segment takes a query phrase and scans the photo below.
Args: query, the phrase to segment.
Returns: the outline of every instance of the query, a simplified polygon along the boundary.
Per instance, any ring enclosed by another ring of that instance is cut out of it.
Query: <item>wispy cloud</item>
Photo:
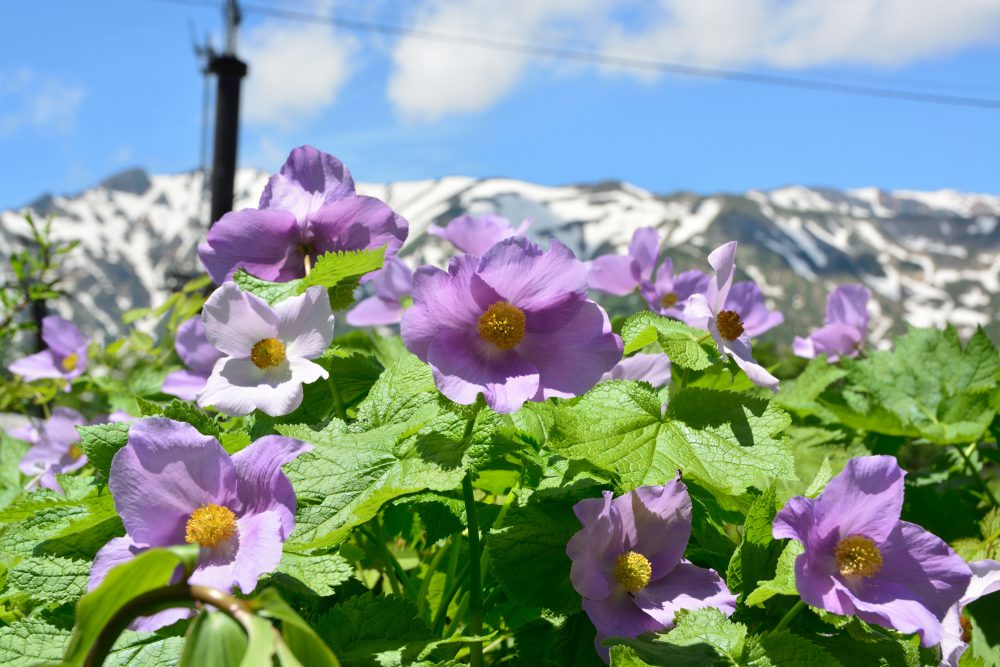
[[[80,108],[86,94],[82,87],[67,83],[55,77],[39,74],[27,68],[13,71],[0,71],[0,138],[28,130],[44,134],[69,134],[75,129]]]
[[[810,67],[852,65],[893,68],[983,44],[1000,44],[1000,3],[983,0],[792,0],[687,0],[505,0],[427,0],[414,15],[416,28],[444,33],[495,36],[512,41],[599,51],[606,54],[664,60],[686,64],[802,70]],[[427,40],[415,35],[400,38],[393,53],[394,65],[387,87],[387,97],[405,118],[428,121],[452,114],[482,111],[500,100],[520,83],[527,73],[557,67],[553,61],[534,60],[523,54]],[[604,68],[606,72],[657,80],[650,72]]]
[[[242,53],[249,65],[243,115],[249,122],[289,129],[302,121],[317,117],[335,103],[338,94],[352,71],[351,64],[359,43],[355,37],[336,32],[329,26],[267,21],[252,28],[241,44]],[[328,11],[331,2],[314,3],[320,11]]]

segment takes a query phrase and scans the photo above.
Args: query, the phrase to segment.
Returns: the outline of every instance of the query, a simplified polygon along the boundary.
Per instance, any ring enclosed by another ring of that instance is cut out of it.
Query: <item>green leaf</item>
[[[605,641],[606,645],[624,645],[633,650],[635,657],[625,654],[629,661],[624,664],[644,664],[633,660],[640,659],[651,665],[702,665],[711,666],[734,665],[760,667],[771,667],[772,663],[767,658],[755,637],[748,637],[746,625],[730,622],[721,611],[711,606],[692,611],[682,610],[675,617],[676,626],[669,633],[657,635],[654,641],[615,638]]]
[[[847,382],[841,391],[829,390],[821,395],[820,402],[850,427],[913,438],[924,438],[936,444],[959,444],[973,442],[983,437],[998,410],[993,400],[998,390],[997,375],[1000,370],[1000,356],[984,331],[980,327],[963,349],[956,330],[950,326],[943,331],[934,329],[911,329],[907,334],[896,339],[894,350],[873,352],[870,357],[859,361],[846,360]]]
[[[280,596],[274,589],[266,589],[253,599],[253,605],[261,616],[279,621],[281,625],[283,637],[288,648],[297,660],[310,667],[341,667],[338,659],[318,635]]]
[[[201,667],[209,665],[216,667],[238,667],[247,649],[248,639],[242,627],[234,620],[222,612],[202,612],[189,625],[178,667]]]
[[[93,492],[85,498],[76,500],[65,498],[49,492],[37,492],[20,501],[16,501],[0,512],[0,551],[15,555],[28,556],[54,555],[92,560],[97,551],[111,538],[121,534],[122,528],[110,494]]]
[[[663,417],[658,396],[647,384],[630,381],[613,381],[600,384],[572,404],[565,404],[555,411],[555,422],[549,435],[549,445],[554,452],[571,459],[583,459],[618,476],[620,488],[631,489],[644,484],[662,484],[679,472],[715,492],[737,496],[742,495],[752,485],[764,486],[776,477],[794,477],[794,466],[790,450],[780,433],[790,422],[788,415],[764,399],[753,398],[732,392],[688,388],[675,395]]]
[[[233,274],[233,279],[242,291],[250,292],[261,298],[271,305],[302,292],[305,289],[300,289],[302,285],[302,280],[294,280],[287,282],[279,283],[267,281],[256,277],[249,273],[244,269],[240,268]]]
[[[101,630],[118,610],[131,599],[149,591],[166,585],[171,581],[178,566],[183,566],[189,571],[193,569],[198,552],[196,544],[190,546],[151,549],[113,568],[98,587],[83,597],[77,605],[77,622],[63,661],[74,665],[82,662]]]
[[[418,659],[423,651],[434,639],[423,620],[419,618],[417,609],[409,600],[396,597],[375,597],[370,593],[365,593],[336,606],[317,621],[317,631],[324,638],[345,667],[383,667],[407,665]]]
[[[581,499],[598,495],[601,489],[595,485],[579,484],[569,489],[518,492],[515,501],[509,508],[502,526],[493,528],[487,535],[486,542],[494,575],[512,600],[526,606],[552,610],[557,613],[570,615],[581,610],[581,599],[570,583],[570,561],[566,555],[566,543],[582,526],[573,511],[574,504]]]
[[[775,402],[785,409],[803,416],[823,413],[824,409],[817,400],[822,393],[832,384],[847,375],[847,371],[839,366],[828,363],[826,355],[824,354],[811,360],[799,376],[792,380],[786,380],[782,382],[781,391],[776,394],[774,398]]]
[[[88,578],[92,563],[88,560],[78,560],[47,556],[23,558],[8,572],[6,594],[21,593],[30,599],[47,605],[56,606],[74,601],[86,593]]]
[[[0,507],[5,506],[22,492],[21,474],[18,467],[19,462],[28,448],[28,444],[20,440],[10,437],[5,433],[0,432]]]
[[[371,519],[383,504],[400,496],[425,490],[445,491],[456,487],[471,464],[471,453],[477,446],[475,431],[471,443],[463,440],[466,421],[462,416],[440,409],[437,403],[428,403],[405,422],[381,426],[362,433],[346,433],[343,423],[335,420],[320,432],[303,425],[285,425],[277,427],[280,433],[316,444],[316,448],[286,466],[286,471],[298,495],[300,504],[296,528],[289,541],[288,550],[298,551],[332,546],[343,540],[352,528]],[[491,419],[485,411],[476,419]]]
[[[526,667],[604,667],[594,647],[595,629],[585,613],[581,612],[568,617],[557,618],[552,624],[547,620],[537,620],[523,626],[517,630],[515,636],[520,664]]]
[[[787,631],[766,633],[757,637],[769,660],[776,666],[791,665],[807,665],[811,667],[846,667],[845,664],[836,659],[820,646],[806,638],[791,633]]]
[[[670,359],[672,364],[697,371],[710,367],[719,360],[716,345],[706,331],[694,328],[680,322],[663,317],[649,311],[643,311],[628,318],[622,328],[621,335],[625,345],[623,353],[627,355],[639,350],[653,342],[657,342]]]
[[[437,392],[430,367],[412,354],[407,355],[387,368],[371,388],[366,398],[358,408],[357,420],[353,426],[353,430],[362,431],[389,424],[405,423],[415,411],[427,404],[437,400]]]
[[[223,430],[214,418],[191,402],[174,399],[167,403],[157,403],[137,396],[136,401],[142,417],[162,417],[192,425],[201,433],[219,439]]]
[[[330,252],[318,257],[315,265],[309,274],[302,280],[298,292],[303,292],[310,286],[319,285],[327,288],[330,297],[331,307],[335,310],[344,309],[353,303],[353,292],[359,286],[360,277],[383,267],[386,245],[377,249]]]
[[[785,595],[798,596],[795,580],[794,562],[804,550],[802,544],[791,539],[784,546],[777,563],[774,578],[767,580],[759,581],[756,589],[746,596],[744,603],[748,606],[759,606],[775,595]]]
[[[117,451],[126,445],[128,441],[129,422],[115,422],[91,426],[80,426],[76,427],[81,437],[80,446],[86,455],[90,464],[107,478],[112,458]]]
[[[293,578],[321,597],[332,595],[337,587],[347,581],[354,576],[354,565],[338,553],[307,555],[287,551],[283,554],[277,572]]]
[[[756,588],[758,581],[773,576],[775,569],[775,563],[783,545],[772,538],[772,525],[776,510],[775,485],[773,484],[754,500],[747,515],[743,532],[743,539],[732,557],[726,579],[731,591],[740,591],[743,597]]]
[[[9,667],[27,667],[49,662],[58,662],[61,658],[70,637],[70,632],[48,622],[40,617],[31,616],[17,621],[7,626],[0,627],[0,664]]]

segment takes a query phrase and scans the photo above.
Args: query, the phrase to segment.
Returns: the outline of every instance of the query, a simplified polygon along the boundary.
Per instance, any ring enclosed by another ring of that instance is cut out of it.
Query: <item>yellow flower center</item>
[[[70,448],[67,455],[74,461],[78,460],[82,457],[84,453],[78,445],[74,444]]]
[[[62,360],[61,364],[65,371],[70,372],[76,369],[79,360],[78,353],[71,353]]]
[[[237,531],[236,516],[230,509],[216,504],[208,504],[200,507],[193,512],[187,521],[185,539],[189,543],[196,543],[203,547],[214,547],[234,536]]]
[[[850,576],[871,577],[878,573],[883,565],[883,558],[876,544],[869,538],[859,535],[851,535],[839,541],[835,548],[835,556],[838,569],[842,576]]]
[[[732,341],[740,337],[744,331],[744,325],[738,313],[728,310],[723,310],[718,313],[716,323],[721,336],[727,340]]]
[[[677,304],[678,299],[678,295],[674,292],[669,292],[661,297],[661,303],[663,307],[668,308],[672,307]]]
[[[507,302],[495,302],[480,317],[478,321],[478,333],[481,339],[491,342],[498,348],[502,350],[510,350],[523,340],[525,333],[525,314],[517,307]]]
[[[971,643],[973,628],[970,618],[965,613],[960,613],[961,641],[966,644]]]
[[[252,348],[250,357],[252,362],[259,368],[264,369],[279,366],[286,358],[286,349],[284,344],[279,340],[275,338],[268,338],[258,341]]]
[[[651,575],[651,565],[648,559],[639,553],[631,551],[620,554],[615,562],[615,577],[625,590],[631,593],[639,592],[648,585]]]

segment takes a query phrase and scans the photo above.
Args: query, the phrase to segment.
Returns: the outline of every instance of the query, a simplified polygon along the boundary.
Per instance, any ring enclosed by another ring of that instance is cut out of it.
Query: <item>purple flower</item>
[[[720,354],[728,353],[754,384],[777,392],[779,381],[753,359],[750,338],[739,313],[725,308],[732,286],[735,269],[735,254],[738,242],[732,241],[716,249],[707,258],[715,273],[710,280],[705,294],[696,294],[690,297],[685,307],[684,317],[688,325],[707,329],[717,344]]]
[[[607,637],[636,637],[642,633],[660,631],[673,627],[674,614],[681,609],[691,610],[709,606],[718,608],[728,615],[734,612],[736,601],[723,580],[714,570],[698,567],[682,558],[691,534],[691,502],[685,485],[678,479],[661,486],[643,486],[612,500],[611,491],[605,491],[603,498],[581,500],[573,508],[583,527],[569,541],[566,552],[572,561],[571,578],[574,587],[583,598],[583,607],[597,630],[595,645],[603,660],[609,662],[609,650],[600,644]]]
[[[1000,563],[992,560],[983,560],[968,563],[972,576],[967,589],[959,601],[948,610],[943,622],[943,637],[941,641],[942,661],[939,667],[957,667],[961,656],[971,640],[969,622],[962,614],[962,608],[988,594],[1000,591]]]
[[[167,375],[162,386],[162,392],[187,400],[194,400],[199,392],[203,390],[216,362],[225,355],[216,349],[207,339],[204,325],[200,317],[194,317],[181,324],[178,328],[174,346],[177,353],[188,369],[171,372]]]
[[[384,267],[372,275],[371,284],[374,288],[375,294],[355,304],[345,315],[346,323],[356,327],[397,324],[401,321],[404,310],[412,303],[411,293],[413,273],[405,263],[396,257],[391,257],[386,260]]]
[[[428,265],[417,270],[413,281],[414,304],[402,317],[402,336],[408,349],[431,366],[438,389],[455,403],[472,404],[481,392],[496,412],[509,413],[518,410],[525,401],[541,401],[551,397],[575,397],[593,387],[621,358],[622,340],[612,332],[607,315],[597,304],[586,298],[586,267],[560,242],[554,240],[546,253],[522,236],[501,241],[481,257],[463,254],[452,259],[447,272]]]
[[[453,219],[443,228],[437,225],[431,225],[428,229],[429,234],[445,239],[463,253],[481,256],[497,243],[510,237],[524,235],[531,224],[531,219],[525,219],[516,230],[507,219],[495,214],[488,213],[479,215],[464,215]]]
[[[271,177],[262,194],[259,208],[227,213],[211,227],[205,241],[199,245],[198,252],[210,276],[218,284],[230,279],[239,267],[264,280],[285,282],[305,276],[307,259],[311,265],[319,255],[329,251],[373,249],[387,244],[386,255],[393,255],[407,237],[407,222],[379,199],[355,195],[353,179],[345,166],[337,158],[308,146],[293,149],[279,173]]]
[[[833,478],[818,498],[795,497],[774,518],[773,537],[796,539],[804,545],[804,552],[795,562],[796,587],[807,604],[841,615],[856,615],[864,621],[906,633],[918,632],[925,647],[935,645],[942,640],[942,620],[967,589],[971,574],[968,566],[944,541],[914,524],[900,520],[903,501],[905,473],[892,456],[871,456],[851,459],[843,471]]]
[[[828,363],[834,363],[841,357],[856,357],[863,345],[868,325],[867,304],[871,296],[870,289],[858,284],[844,284],[834,289],[828,297],[825,326],[815,331],[807,338],[795,337],[793,344],[793,352],[799,357],[812,358],[824,353],[828,354]]]
[[[131,425],[127,445],[116,453],[111,464],[108,485],[127,535],[112,539],[98,552],[90,575],[89,590],[96,588],[113,567],[151,548],[191,543],[201,546],[197,565],[188,582],[230,592],[236,585],[246,595],[253,591],[260,575],[275,570],[281,557],[282,545],[295,526],[296,494],[280,467],[313,447],[300,441],[276,435],[264,436],[230,457],[215,438],[202,434],[190,425],[162,418],[148,418]],[[193,614],[190,609],[173,609],[133,622],[133,630],[151,631]]]
[[[601,381],[614,380],[634,380],[647,382],[655,388],[663,386],[669,383],[671,379],[671,366],[669,358],[664,354],[654,354],[638,353],[628,357],[624,358],[609,371],[602,376]]]
[[[724,309],[736,312],[740,317],[746,334],[752,338],[760,335],[784,322],[783,314],[779,311],[769,310],[764,301],[763,295],[758,285],[750,280],[733,284],[725,303]]]
[[[659,251],[659,239],[657,231],[652,226],[636,229],[633,235],[627,255],[604,255],[593,260],[587,277],[589,286],[593,289],[613,295],[622,296],[629,294],[652,278]]]
[[[196,396],[200,406],[211,406],[228,415],[247,415],[256,408],[271,416],[287,415],[301,405],[304,385],[329,376],[325,368],[309,360],[323,355],[333,338],[334,320],[326,290],[319,286],[312,286],[303,294],[285,299],[272,307],[253,294],[241,291],[235,283],[227,282],[215,291],[206,302],[202,314],[207,338],[224,356],[217,361],[204,389]]]
[[[19,468],[23,474],[31,478],[25,489],[30,490],[41,487],[62,493],[62,489],[54,476],[58,473],[67,473],[77,470],[87,463],[87,458],[78,445],[80,437],[75,427],[84,425],[88,423],[82,415],[73,409],[62,407],[58,407],[53,410],[50,418],[38,424],[32,424],[12,432],[11,435],[29,442],[31,446],[20,461]]]
[[[87,348],[90,340],[84,337],[74,323],[57,316],[48,316],[42,319],[42,338],[48,347],[41,352],[24,357],[11,363],[8,368],[12,373],[22,376],[29,381],[46,378],[66,379],[66,390],[69,391],[71,381],[81,375],[87,367]]]
[[[655,281],[642,283],[640,287],[641,293],[651,310],[659,314],[683,320],[683,310],[689,297],[697,293],[703,294],[707,291],[709,276],[698,270],[690,270],[675,276],[671,259],[667,257],[657,270]]]

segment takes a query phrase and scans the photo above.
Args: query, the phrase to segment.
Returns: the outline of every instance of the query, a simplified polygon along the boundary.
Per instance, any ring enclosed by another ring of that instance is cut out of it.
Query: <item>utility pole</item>
[[[215,120],[211,196],[210,225],[232,209],[233,205],[238,137],[239,109],[241,80],[247,73],[247,65],[236,56],[236,34],[241,16],[236,0],[227,0],[225,9],[227,29],[225,51],[221,54],[209,53],[208,71],[215,74],[217,79],[216,116]]]

